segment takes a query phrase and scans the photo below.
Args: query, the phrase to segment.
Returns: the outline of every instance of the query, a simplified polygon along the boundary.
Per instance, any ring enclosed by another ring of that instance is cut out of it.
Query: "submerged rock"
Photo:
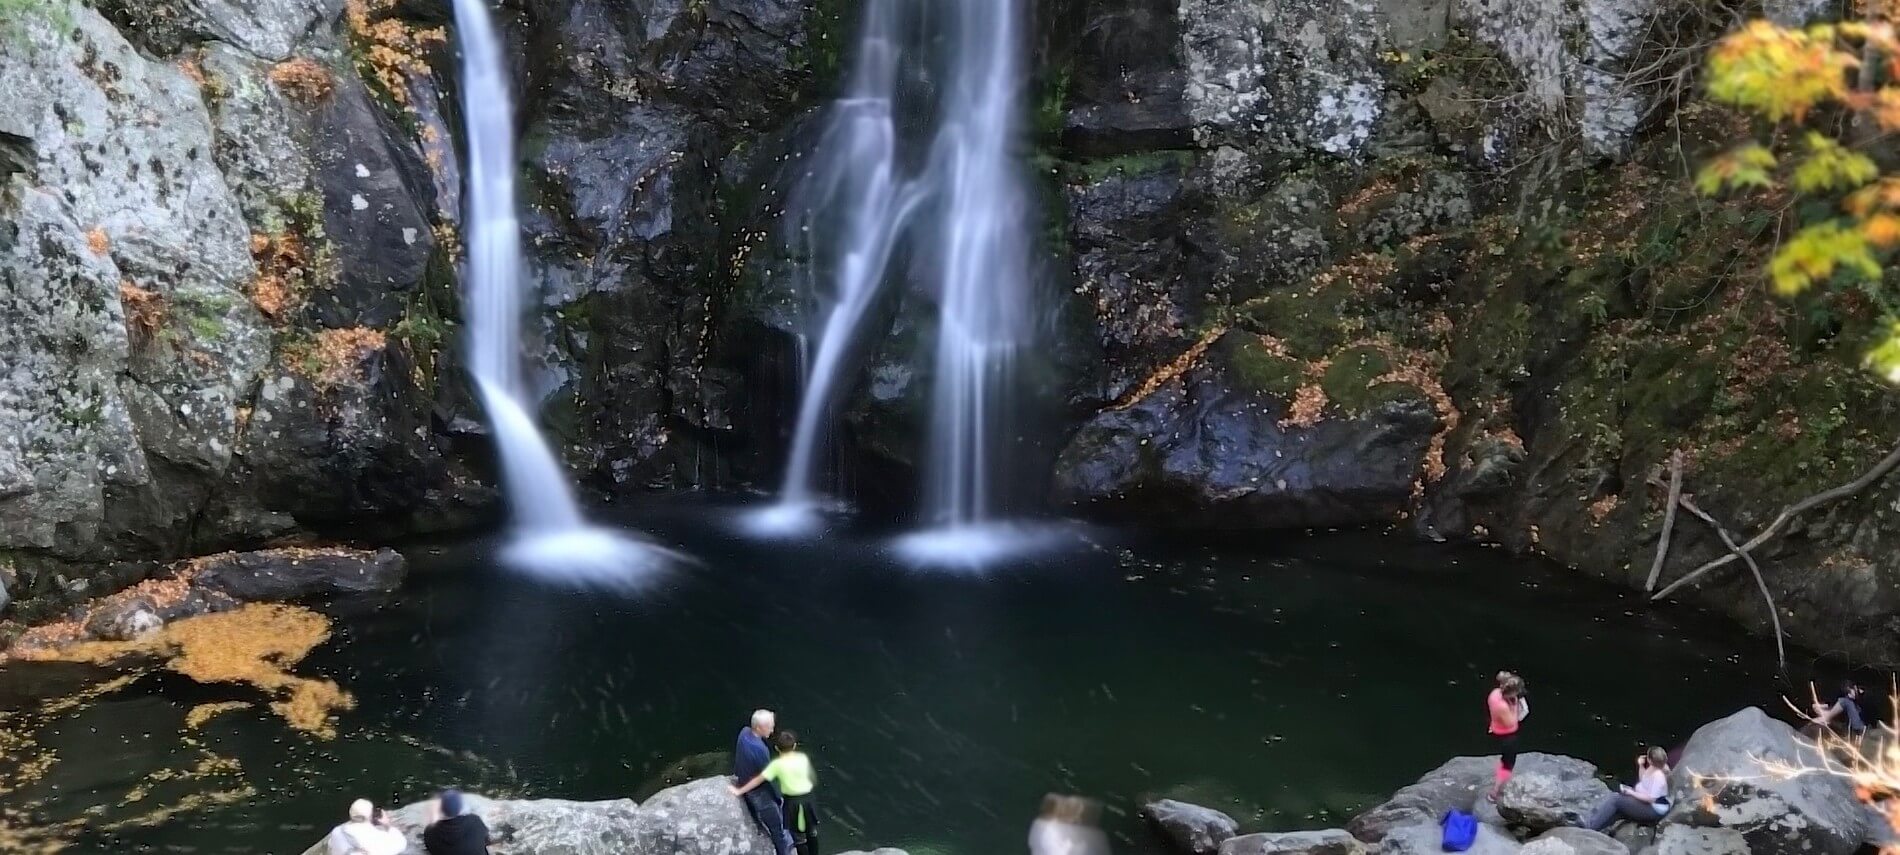
[[[1146,804],[1142,809],[1142,816],[1158,830],[1164,839],[1177,851],[1194,855],[1210,855],[1223,850],[1223,844],[1238,832],[1238,823],[1231,817],[1220,811],[1171,799],[1163,799]]]
[[[1338,829],[1327,830],[1252,834],[1232,838],[1219,847],[1219,855],[1364,855],[1367,846],[1346,831]]]
[[[1675,847],[1672,851],[1709,851],[1698,847],[1731,845],[1729,835],[1686,837],[1677,827],[1726,830],[1738,834],[1755,855],[1846,855],[1860,848],[1866,837],[1867,817],[1847,778],[1824,774],[1791,776],[1770,771],[1764,763],[1813,768],[1821,763],[1811,748],[1800,743],[1793,728],[1752,707],[1701,727],[1691,737],[1670,777],[1673,808],[1664,818],[1657,848]]]
[[[213,556],[199,560],[194,582],[197,586],[243,600],[289,600],[326,595],[393,591],[402,584],[407,564],[401,555],[388,548],[373,551],[338,548],[308,549],[290,548]]]

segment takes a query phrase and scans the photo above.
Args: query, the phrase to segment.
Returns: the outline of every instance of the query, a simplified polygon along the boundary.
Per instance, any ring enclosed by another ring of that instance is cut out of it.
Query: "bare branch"
[[[1652,595],[1652,600],[1664,598],[1678,589],[1693,582],[1712,570],[1744,557],[1773,537],[1794,518],[1816,506],[1854,495],[1885,475],[1900,463],[1900,446],[1896,446],[1889,454],[1855,480],[1810,496],[1784,508],[1768,527],[1730,554],[1706,563]]]
[[[1682,479],[1682,452],[1678,450],[1672,454],[1670,466],[1671,475],[1668,487],[1665,518],[1654,560],[1645,584],[1645,592],[1653,591],[1658,580],[1666,559],[1675,520],[1677,506],[1681,495]]]

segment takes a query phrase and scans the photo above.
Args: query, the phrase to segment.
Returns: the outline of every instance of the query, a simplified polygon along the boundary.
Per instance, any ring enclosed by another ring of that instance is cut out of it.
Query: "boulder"
[[[663,790],[638,809],[631,848],[625,851],[639,855],[773,855],[774,848],[747,813],[741,800],[731,795],[725,778],[709,778]]]
[[[638,809],[635,803],[626,799],[586,802],[551,799],[529,800],[493,800],[471,794],[465,797],[469,811],[482,817],[494,842],[489,849],[495,855],[619,855],[649,851],[632,849]],[[391,814],[391,822],[409,839],[408,853],[422,853],[421,833],[427,823],[430,801],[415,802]],[[304,855],[325,855],[328,851],[323,840],[305,851]]]
[[[1534,834],[1560,827],[1581,825],[1609,792],[1608,788],[1595,777],[1595,767],[1579,760],[1545,769],[1525,770],[1517,774],[1502,788],[1497,803],[1499,813],[1507,823],[1527,829]]]
[[[1656,844],[1658,835],[1656,826],[1623,821],[1612,826],[1610,833],[1613,838],[1624,845],[1631,853],[1639,852]]]
[[[1672,825],[1661,828],[1658,832],[1652,849],[1653,855],[1744,855],[1751,852],[1749,842],[1743,834],[1735,829],[1718,827],[1698,828],[1682,825]]]
[[[407,567],[401,555],[387,548],[370,551],[340,548],[307,549],[289,548],[212,556],[201,560],[195,579],[196,586],[243,600],[287,600],[326,595],[393,591],[401,584]]]
[[[1418,781],[1399,790],[1388,800],[1363,812],[1348,823],[1347,830],[1364,842],[1377,843],[1393,829],[1416,824],[1436,825],[1447,811],[1456,809],[1475,812],[1479,797],[1491,786],[1498,757],[1455,757],[1421,777]],[[1517,765],[1517,775],[1545,775],[1561,778],[1574,778],[1581,774],[1594,775],[1596,767],[1575,758],[1534,752],[1520,754]],[[1480,815],[1481,820],[1495,824],[1496,820]]]
[[[1587,829],[1574,827],[1561,827],[1550,830],[1525,845],[1523,855],[1630,855],[1630,848],[1611,836]]]
[[[1217,518],[1232,524],[1273,529],[1371,524],[1395,520],[1411,499],[1414,481],[1439,421],[1432,405],[1403,384],[1383,384],[1352,405],[1337,404],[1311,425],[1295,422],[1290,401],[1248,372],[1247,334],[1228,334],[1234,340],[1209,347],[1209,365],[1194,368],[1127,407],[1104,409],[1079,429],[1058,457],[1054,486],[1058,501],[1106,515],[1154,520]]]
[[[1671,826],[1724,829],[1739,833],[1755,855],[1847,855],[1859,849],[1866,837],[1867,818],[1850,782],[1839,776],[1820,774],[1790,776],[1770,771],[1764,764],[1813,767],[1821,763],[1810,746],[1803,744],[1789,725],[1771,718],[1759,708],[1749,708],[1699,728],[1689,740],[1671,777],[1672,810],[1663,820],[1665,839]],[[1732,845],[1732,838],[1691,841],[1678,832],[1673,846]],[[1658,848],[1668,844],[1660,837]]]
[[[1377,846],[1377,855],[1442,855],[1442,830],[1436,821],[1403,826],[1389,831]],[[1517,855],[1521,847],[1508,833],[1488,824],[1479,824],[1477,836],[1467,855]]]
[[[1338,829],[1327,830],[1252,834],[1231,838],[1219,846],[1219,855],[1365,855],[1366,846],[1346,831]]]
[[[496,842],[489,849],[495,855],[773,855],[774,850],[746,813],[740,800],[730,795],[724,778],[708,778],[666,790],[642,805],[626,799],[585,802],[554,799],[494,800],[468,794],[468,809],[482,817]],[[429,801],[410,804],[392,814],[392,821],[410,841],[408,853],[422,853],[420,835],[428,815]],[[325,846],[321,840],[303,855],[325,855]],[[899,849],[877,849],[867,855],[906,855]]]
[[[1146,804],[1141,813],[1176,851],[1196,855],[1211,855],[1224,849],[1223,844],[1238,833],[1238,824],[1233,818],[1220,811],[1171,799],[1164,799]]]
[[[87,635],[94,638],[115,641],[130,641],[139,639],[158,631],[165,624],[153,599],[145,596],[137,596],[107,603],[94,611],[87,620],[84,629]]]

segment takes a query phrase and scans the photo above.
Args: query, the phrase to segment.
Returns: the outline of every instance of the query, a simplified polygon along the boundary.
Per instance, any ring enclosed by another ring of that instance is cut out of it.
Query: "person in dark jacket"
[[[431,806],[431,821],[422,834],[425,852],[429,855],[488,855],[489,831],[480,816],[467,811],[462,794],[452,789],[444,789]]]
[[[1853,679],[1843,681],[1839,696],[1831,705],[1813,704],[1811,708],[1813,712],[1810,721],[1819,726],[1831,729],[1844,736],[1857,741],[1865,736],[1867,729],[1860,702],[1863,691]]]
[[[740,731],[735,748],[733,775],[737,784],[744,784],[761,774],[772,758],[765,741],[775,731],[775,714],[769,710],[759,709],[752,714],[749,726]],[[785,826],[781,798],[775,786],[769,783],[745,793],[743,799],[751,816],[772,842],[777,855],[789,855],[793,848],[792,838]]]

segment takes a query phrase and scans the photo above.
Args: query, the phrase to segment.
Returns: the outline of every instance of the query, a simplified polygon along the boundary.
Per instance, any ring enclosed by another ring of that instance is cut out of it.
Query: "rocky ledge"
[[[1575,758],[1537,753],[1521,754],[1516,774],[1493,802],[1482,797],[1491,784],[1497,757],[1455,757],[1337,829],[1238,835],[1238,824],[1217,810],[1170,801],[1151,804],[1144,813],[1173,850],[1188,855],[1422,855],[1441,852],[1440,820],[1452,809],[1471,812],[1482,822],[1471,853],[1488,855],[1844,855],[1884,843],[1885,822],[1859,801],[1847,779],[1825,774],[1790,776],[1773,771],[1782,767],[1815,767],[1820,760],[1790,726],[1753,707],[1699,728],[1685,746],[1670,779],[1672,809],[1652,828],[1620,822],[1608,835],[1575,827],[1610,790],[1593,764]]]
[[[669,788],[638,804],[629,799],[595,801],[539,800],[495,800],[471,795],[466,799],[470,810],[482,817],[491,834],[493,855],[773,855],[773,847],[747,815],[740,800],[730,795],[724,778],[708,778]],[[392,820],[410,842],[406,853],[422,853],[421,833],[428,817],[429,802],[412,803],[392,813]],[[878,849],[873,852],[846,852],[839,855],[907,855],[899,849]],[[326,855],[326,847],[321,839],[303,855]]]
[[[0,650],[17,653],[91,640],[129,641],[148,635],[174,620],[231,609],[244,602],[298,601],[341,595],[391,592],[399,587],[406,575],[406,561],[392,549],[363,550],[338,547],[306,548],[299,547],[210,555],[168,565],[134,568],[145,580],[107,596],[74,606],[62,615],[19,632],[15,638],[0,634]]]

